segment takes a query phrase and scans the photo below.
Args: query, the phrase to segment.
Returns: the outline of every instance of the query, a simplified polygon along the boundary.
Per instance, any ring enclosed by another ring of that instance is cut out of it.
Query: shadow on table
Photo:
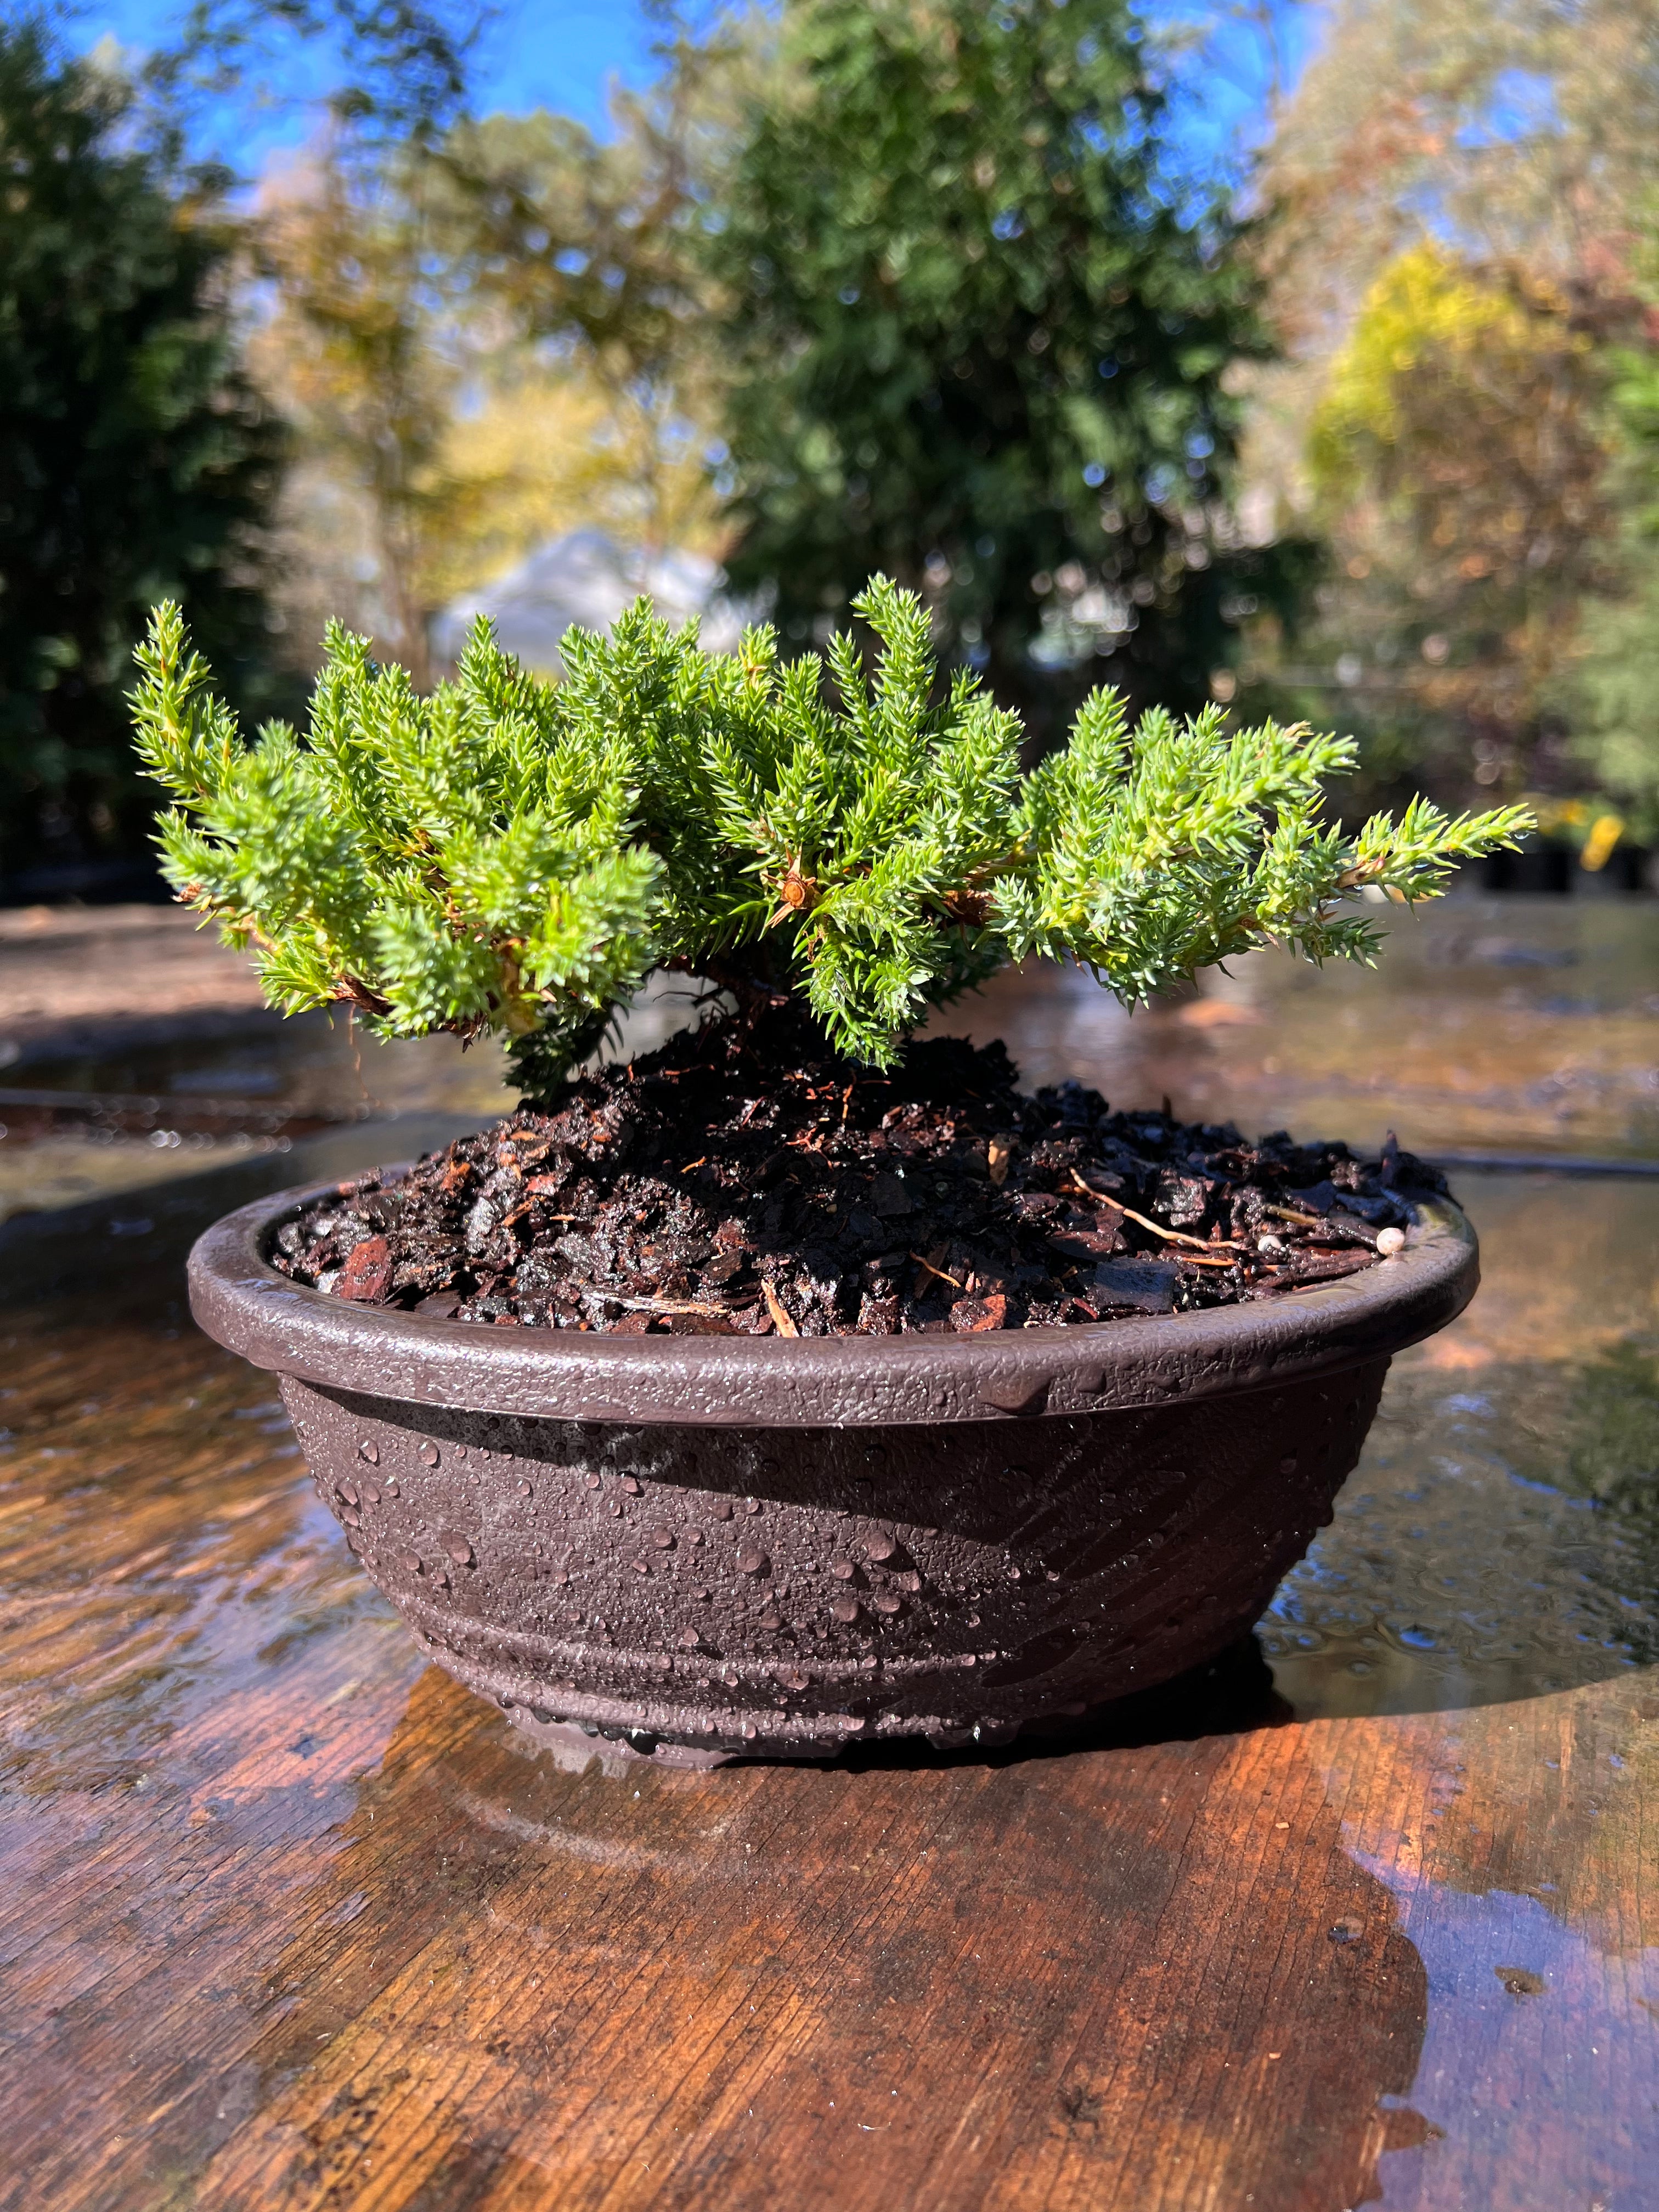
[[[1274,1687],[1273,1674],[1255,1638],[1251,1635],[1215,1658],[1174,1679],[1093,1709],[1080,1717],[1030,1723],[1011,1744],[934,1749],[921,1741],[873,1744],[844,1752],[835,1763],[848,1771],[947,1770],[968,1765],[997,1769],[1094,1751],[1113,1751],[1235,1735],[1279,1726],[1296,1717],[1292,1708]]]
[[[1431,2132],[1407,2106],[1429,2008],[1425,1975],[1384,1885],[1343,1850],[1340,1815],[1291,1730],[1098,1746],[1066,1758],[735,1767],[708,1772],[566,1771],[433,1669],[417,1681],[332,1863],[295,1898],[267,1899],[272,1937],[254,1986],[264,2020],[246,2052],[246,2119],[202,2172],[202,2201],[322,2203],[394,2169],[421,2206],[581,2204],[765,2212],[783,2201],[844,2206],[989,2203],[1018,2175],[1024,2203],[1267,2205],[1333,2212],[1375,2196],[1377,2157]],[[204,2079],[195,2095],[204,2118],[226,2102]]]

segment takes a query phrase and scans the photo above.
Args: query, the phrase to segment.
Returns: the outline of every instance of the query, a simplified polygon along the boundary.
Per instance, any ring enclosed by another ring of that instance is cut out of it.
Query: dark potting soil
[[[805,1023],[781,1013],[749,1028],[733,1019],[681,1034],[650,1056],[574,1081],[548,1111],[529,1108],[428,1157],[402,1180],[367,1174],[282,1224],[270,1258],[287,1275],[340,1297],[484,1323],[636,1333],[830,1334],[995,1330],[1196,1309],[1278,1295],[1376,1265],[1413,1216],[1404,1191],[1445,1190],[1439,1173],[1394,1147],[1368,1163],[1340,1143],[1297,1144],[1282,1131],[1249,1143],[1231,1124],[1182,1124],[1166,1112],[1112,1112],[1099,1094],[1071,1082],[1023,1097],[1006,1048],[944,1038],[916,1043],[888,1076],[829,1057]]]

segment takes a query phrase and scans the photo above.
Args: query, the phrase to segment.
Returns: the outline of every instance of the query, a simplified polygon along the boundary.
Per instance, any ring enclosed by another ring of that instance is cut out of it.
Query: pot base
[[[436,1662],[562,1753],[703,1768],[740,1759],[826,1759],[854,1747],[909,1737],[940,1748],[1008,1741],[1027,1723],[1077,1714],[1184,1673],[1247,1633],[1329,1511],[1371,1420],[1389,1363],[1375,1358],[1340,1371],[1218,1398],[1023,1422],[800,1431],[566,1421],[417,1406],[283,1378],[283,1390],[323,1498],[343,1524],[350,1547]]]

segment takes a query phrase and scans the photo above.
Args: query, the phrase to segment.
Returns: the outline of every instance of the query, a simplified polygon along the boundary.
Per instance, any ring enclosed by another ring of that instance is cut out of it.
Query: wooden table
[[[464,2212],[539,2208],[1100,2208],[1329,2212],[1359,2205],[1629,2212],[1659,2204],[1659,1701],[1651,1669],[1627,1663],[1557,1693],[1342,1716],[1340,1697],[1287,1705],[1255,1651],[1107,1717],[1068,1748],[675,1774],[629,1766],[565,1771],[425,1662],[353,1565],[313,1497],[270,1382],[210,1346],[179,1309],[182,1252],[206,1218],[260,1188],[362,1157],[363,1135],[144,1193],[145,1231],[129,1204],[14,1220],[2,1233],[5,1553],[2,2207],[56,2212]],[[1454,1381],[1528,1343],[1552,1294],[1494,1186],[1487,1295],[1442,1356]]]

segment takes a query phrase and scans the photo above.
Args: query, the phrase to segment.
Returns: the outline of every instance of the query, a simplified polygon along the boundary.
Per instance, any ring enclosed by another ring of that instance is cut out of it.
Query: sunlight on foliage
[[[1356,442],[1397,445],[1406,429],[1401,381],[1431,362],[1453,362],[1478,375],[1482,355],[1534,352],[1540,344],[1534,316],[1516,298],[1427,243],[1405,252],[1382,270],[1366,295],[1348,341],[1331,366],[1327,390],[1315,418],[1311,454],[1316,474],[1328,483],[1347,480],[1354,473]],[[1576,332],[1566,341],[1573,350],[1588,352],[1589,337]]]
[[[883,648],[868,672],[851,635],[836,635],[823,655],[783,660],[771,629],[751,629],[733,655],[704,652],[691,625],[672,633],[641,599],[605,635],[568,632],[558,688],[525,675],[477,624],[454,681],[421,698],[403,668],[376,666],[365,641],[333,626],[305,741],[278,723],[246,745],[171,605],[155,615],[134,699],[140,757],[177,800],[158,833],[167,876],[180,896],[257,953],[267,995],[286,1011],[346,1000],[385,1034],[506,1032],[522,1087],[543,1095],[586,1053],[654,966],[678,965],[738,994],[798,989],[838,1050],[884,1066],[927,1010],[1029,954],[1076,961],[1129,1006],[1200,969],[1268,941],[1318,959],[1373,955],[1376,927],[1345,902],[1371,886],[1402,901],[1434,896],[1456,862],[1514,842],[1530,824],[1522,809],[1452,820],[1423,800],[1348,837],[1320,820],[1322,783],[1352,766],[1352,741],[1272,725],[1231,734],[1218,708],[1182,722],[1156,709],[1131,728],[1115,694],[1098,690],[1083,704],[1067,747],[1023,775],[1019,716],[998,708],[968,671],[941,688],[920,599],[877,577],[854,604]]]

